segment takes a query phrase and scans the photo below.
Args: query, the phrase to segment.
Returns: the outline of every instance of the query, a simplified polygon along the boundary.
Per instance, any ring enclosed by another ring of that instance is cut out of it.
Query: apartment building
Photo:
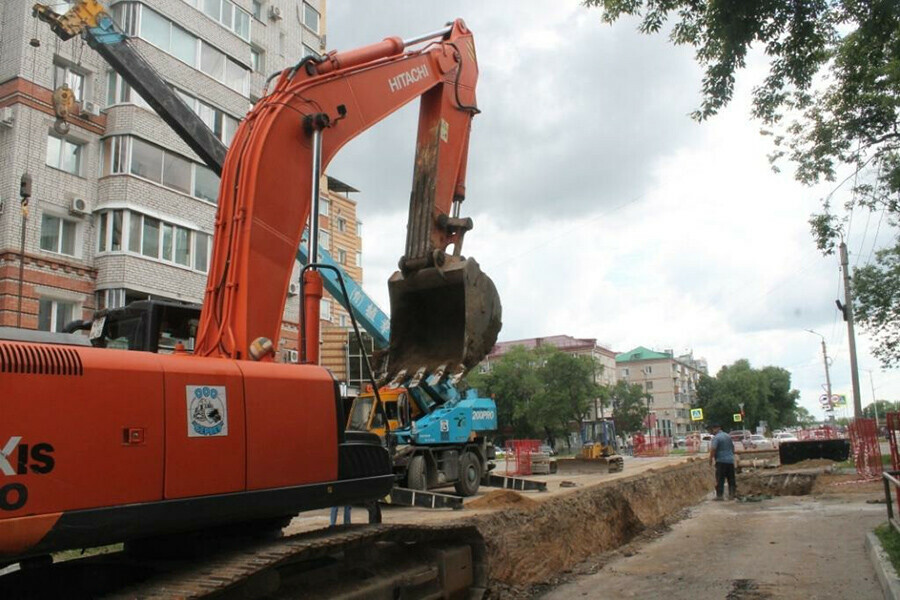
[[[594,376],[595,380],[598,384],[610,387],[614,386],[617,380],[616,353],[600,344],[593,338],[576,338],[566,335],[556,335],[547,337],[531,338],[500,342],[495,345],[490,353],[478,367],[483,371],[489,371],[492,365],[513,347],[519,346],[532,349],[544,346],[552,346],[564,352],[576,355],[590,356],[594,359],[597,366]],[[586,418],[593,420],[601,416],[609,416],[608,409],[604,409],[599,402],[591,403],[590,413]]]
[[[651,425],[659,435],[670,437],[684,434],[692,430],[689,411],[692,403],[696,396],[697,384],[706,364],[705,359],[694,359],[692,354],[676,357],[671,350],[659,352],[640,346],[630,351],[618,354],[616,360],[619,378],[627,382],[640,385],[652,398],[650,402]]]
[[[32,1],[7,0],[0,3],[0,297],[0,325],[59,331],[68,320],[89,317],[94,309],[121,306],[136,299],[155,298],[201,303],[209,264],[219,180],[122,79],[80,37],[64,42],[31,16]],[[131,43],[227,145],[240,121],[262,92],[266,76],[307,55],[324,52],[325,0],[111,0],[105,3]],[[64,135],[55,130],[51,93],[65,83],[73,90],[78,109]],[[338,233],[359,236],[355,215],[322,226],[346,229],[333,234],[334,253],[344,249],[350,270],[359,264],[358,244],[345,243]],[[295,344],[299,297],[288,297],[283,334]],[[25,221],[19,205],[19,181],[24,172],[32,175],[33,191]],[[338,182],[325,196],[339,205],[347,187]],[[64,13],[72,3],[55,2],[54,9]],[[340,324],[340,311],[333,311],[331,320]]]

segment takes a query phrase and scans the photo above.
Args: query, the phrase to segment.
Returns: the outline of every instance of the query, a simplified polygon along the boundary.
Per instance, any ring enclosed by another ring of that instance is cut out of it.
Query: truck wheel
[[[474,495],[478,491],[482,474],[481,462],[473,452],[466,452],[460,457],[459,472],[459,479],[455,484],[455,489],[457,493],[465,497]]]
[[[416,455],[409,462],[407,470],[407,488],[415,490],[427,490],[427,467],[424,455]]]

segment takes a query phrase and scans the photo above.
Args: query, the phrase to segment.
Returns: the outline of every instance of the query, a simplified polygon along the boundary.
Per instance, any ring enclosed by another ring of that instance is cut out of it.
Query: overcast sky
[[[742,357],[756,367],[775,365],[790,370],[804,406],[821,418],[818,401],[824,382],[820,338],[803,330],[812,328],[825,336],[831,357],[833,390],[851,396],[846,326],[839,318],[833,301],[842,295],[838,259],[817,252],[806,221],[836,184],[807,188],[793,181],[790,165],[773,174],[766,156],[771,147],[749,116],[749,91],[765,76],[765,65],[758,55],[740,75],[733,105],[710,121],[699,125],[687,116],[698,105],[701,74],[689,49],[672,47],[663,36],[639,36],[632,21],[604,26],[597,11],[574,2],[385,0],[376,3],[328,0],[327,49],[350,49],[392,36],[409,37],[437,29],[460,16],[474,32],[480,71],[477,96],[481,111],[473,123],[464,214],[476,220],[463,248],[496,283],[503,303],[503,340],[561,334],[593,338],[619,353],[640,345],[660,350],[690,351],[709,360],[711,374]],[[387,280],[403,251],[418,107],[414,103],[353,141],[332,162],[329,173],[362,191],[354,195],[363,225],[364,288],[387,311]],[[871,403],[870,368],[878,399],[900,397],[900,373],[880,370],[863,333],[858,336],[863,404]],[[849,238],[851,264],[865,264],[873,248],[887,243],[895,232],[864,213],[855,214]],[[848,198],[846,186],[834,194],[835,206]]]

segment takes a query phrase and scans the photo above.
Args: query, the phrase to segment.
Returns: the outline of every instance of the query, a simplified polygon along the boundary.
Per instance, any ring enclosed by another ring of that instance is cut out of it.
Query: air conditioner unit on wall
[[[99,116],[100,112],[99,107],[96,103],[89,101],[84,101],[81,105],[81,116]]]
[[[9,106],[0,108],[0,125],[8,127],[12,127],[14,119],[13,114],[12,107]]]
[[[82,198],[76,198],[78,197],[72,199],[69,209],[70,213],[82,215],[88,213],[88,207],[86,201]]]
[[[292,282],[289,284],[288,295],[291,296],[297,296],[299,293],[299,284],[296,282]]]
[[[282,19],[282,12],[280,7],[273,5],[269,6],[269,15],[270,19],[277,21]]]

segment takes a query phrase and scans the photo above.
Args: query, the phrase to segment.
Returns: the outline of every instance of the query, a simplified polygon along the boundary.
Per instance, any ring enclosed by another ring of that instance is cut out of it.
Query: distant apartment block
[[[590,338],[576,338],[566,335],[553,336],[498,342],[480,365],[481,371],[488,371],[494,363],[513,347],[520,346],[528,349],[532,349],[542,346],[552,346],[564,352],[576,355],[590,356],[594,358],[597,369],[594,375],[595,381],[599,384],[611,387],[617,382],[616,355],[613,351],[598,344],[596,339]],[[599,416],[609,416],[608,409],[604,410],[599,403],[591,403],[588,419],[595,419]]]
[[[619,379],[641,386],[651,396],[650,413],[655,416],[656,430],[661,435],[669,437],[684,434],[695,428],[691,425],[689,409],[696,398],[697,385],[700,375],[706,372],[706,359],[694,359],[691,354],[675,357],[671,350],[657,352],[640,346],[630,351],[618,354],[616,358]]]

